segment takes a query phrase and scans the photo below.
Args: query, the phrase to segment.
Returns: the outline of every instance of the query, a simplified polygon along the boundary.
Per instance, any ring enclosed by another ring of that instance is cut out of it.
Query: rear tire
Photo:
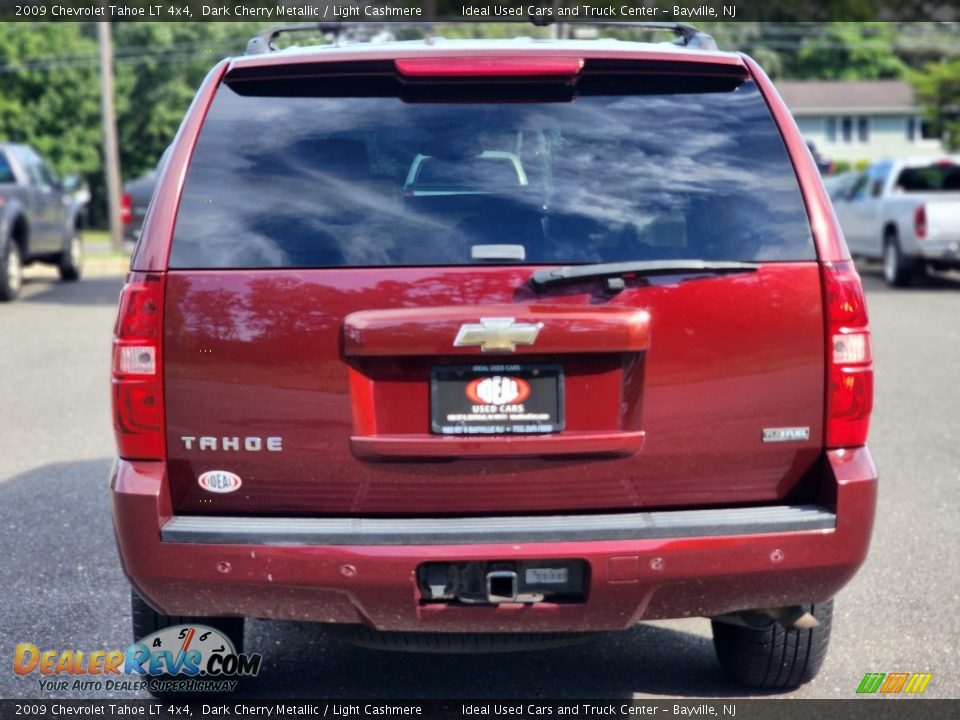
[[[71,237],[67,248],[62,252],[58,261],[58,270],[62,281],[75,281],[79,279],[82,273],[83,261],[83,250],[82,237],[79,230],[76,230]]]
[[[832,624],[833,600],[804,606],[820,623],[818,627],[806,630],[790,630],[773,621],[767,628],[755,629],[716,621],[712,622],[714,645],[719,662],[725,673],[740,684],[757,689],[787,689],[796,687],[813,679],[819,671],[827,652]]]
[[[892,287],[908,287],[913,281],[917,273],[917,266],[915,261],[903,254],[896,231],[889,230],[884,238],[883,263],[883,276],[887,284]]]
[[[160,613],[153,609],[135,590],[131,590],[132,629],[135,642],[151,634],[169,627],[185,624],[196,624],[208,626],[220,631],[231,640],[237,653],[243,652],[244,634],[244,619],[228,617],[201,617],[171,616]],[[150,694],[160,699],[189,699],[192,693],[174,692],[156,692],[148,687]],[[171,675],[152,676],[161,680],[172,680],[179,676]]]
[[[0,260],[0,301],[13,301],[19,296],[22,285],[22,257],[18,244],[12,239],[7,242]]]

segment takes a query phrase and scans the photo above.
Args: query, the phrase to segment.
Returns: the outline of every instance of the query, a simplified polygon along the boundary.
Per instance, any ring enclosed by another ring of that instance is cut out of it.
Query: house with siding
[[[932,135],[910,84],[900,80],[873,80],[869,81],[779,81],[776,86],[793,114],[804,136],[815,143],[821,154],[834,160],[858,161],[897,157],[934,155],[944,152],[940,139]]]

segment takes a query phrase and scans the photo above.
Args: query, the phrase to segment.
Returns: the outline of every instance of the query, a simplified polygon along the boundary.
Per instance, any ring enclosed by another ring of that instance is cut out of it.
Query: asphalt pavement
[[[40,691],[36,675],[20,678],[11,670],[14,645],[28,641],[44,649],[124,649],[131,642],[128,587],[119,568],[109,516],[107,482],[113,450],[108,401],[108,367],[111,331],[121,276],[92,277],[75,284],[58,284],[42,270],[27,283],[20,303],[0,305],[0,611],[0,698],[137,697],[131,692]],[[874,271],[865,274],[876,355],[876,405],[869,443],[882,475],[879,510],[870,557],[861,572],[838,597],[830,652],[820,676],[807,686],[776,697],[851,698],[865,672],[932,672],[926,697],[960,697],[960,417],[960,279],[940,277],[908,290],[888,291]],[[246,650],[264,654],[262,674],[244,690],[255,697],[516,698],[743,697],[720,673],[714,658],[706,619],[649,623],[626,632],[565,649],[497,655],[448,656],[399,654],[355,648],[327,637],[315,625],[248,621]]]

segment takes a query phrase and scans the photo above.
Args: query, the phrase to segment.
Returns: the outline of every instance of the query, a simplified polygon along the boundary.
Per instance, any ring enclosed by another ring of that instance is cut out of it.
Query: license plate
[[[567,567],[556,567],[554,568],[527,568],[525,572],[525,580],[527,585],[558,584],[567,584],[569,573]]]
[[[563,374],[561,365],[478,364],[466,366],[438,366],[431,370],[431,426],[434,433],[454,435],[537,434],[558,432],[563,429]]]

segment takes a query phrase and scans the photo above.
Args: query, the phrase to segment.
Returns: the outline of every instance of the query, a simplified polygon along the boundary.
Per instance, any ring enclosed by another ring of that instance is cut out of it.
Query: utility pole
[[[101,112],[102,116],[105,173],[108,205],[109,225],[112,245],[115,251],[120,251],[122,247],[122,229],[120,217],[120,177],[119,158],[114,100],[114,90],[112,56],[112,46],[110,22],[97,22],[98,30],[100,67]]]
[[[556,19],[558,15],[558,10],[563,4],[562,0],[553,0],[553,21],[551,24],[551,35],[552,39],[565,39],[566,35],[566,25]]]

